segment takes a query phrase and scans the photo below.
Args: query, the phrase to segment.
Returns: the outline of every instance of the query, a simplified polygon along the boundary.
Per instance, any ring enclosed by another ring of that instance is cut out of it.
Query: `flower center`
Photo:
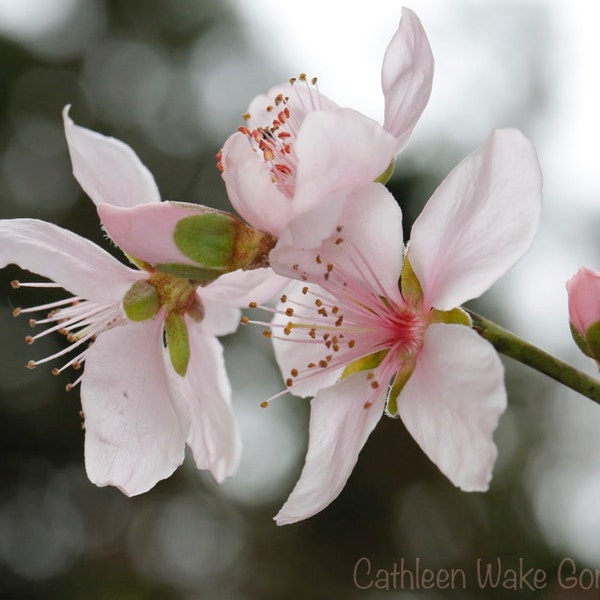
[[[283,295],[277,308],[260,307],[275,314],[271,324],[242,318],[242,323],[254,323],[269,327],[263,335],[275,338],[280,348],[289,343],[304,344],[304,348],[298,347],[298,356],[308,360],[291,366],[290,371],[284,375],[287,388],[293,392],[296,387],[301,393],[302,385],[335,370],[338,379],[363,371],[373,389],[387,384],[406,361],[412,362],[423,341],[427,320],[420,310],[404,302],[390,298],[367,265],[356,262],[345,267],[327,261],[321,254],[315,254],[313,263],[319,267],[306,273],[298,264],[292,266],[302,280],[318,280],[319,284],[299,284],[287,295]],[[374,278],[373,286],[366,283]],[[257,307],[257,303],[250,303],[251,308]]]
[[[272,181],[283,195],[291,200],[294,196],[297,170],[297,160],[293,148],[294,143],[297,138],[301,124],[307,112],[321,109],[320,95],[316,86],[317,82],[316,76],[310,79],[302,72],[298,77],[289,79],[290,86],[289,94],[279,93],[265,109],[268,114],[275,116],[269,123],[252,128],[248,126],[241,126],[238,130],[248,138],[253,148],[268,166],[271,174]],[[217,167],[223,171],[220,152],[217,156]],[[250,112],[243,115],[245,121],[249,123],[252,118]]]

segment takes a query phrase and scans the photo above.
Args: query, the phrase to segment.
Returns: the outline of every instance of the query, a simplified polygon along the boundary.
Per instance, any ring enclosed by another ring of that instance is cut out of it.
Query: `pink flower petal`
[[[176,223],[186,217],[198,214],[198,207],[194,205],[186,205],[169,202],[162,202],[158,204],[141,205],[133,207],[121,207],[105,204],[98,204],[98,214],[104,227],[111,238],[123,251],[136,258],[152,264],[169,263],[175,263],[195,265],[193,261],[183,254],[177,247],[173,239]]]
[[[199,324],[203,333],[207,335],[220,336],[228,335],[235,332],[239,327],[241,315],[241,310],[226,304],[220,301],[205,298],[204,289],[206,288],[201,288],[199,294],[204,311],[204,317]]]
[[[341,492],[357,461],[359,453],[373,429],[382,416],[385,400],[385,391],[371,389],[370,380],[360,373],[349,377],[338,384],[322,390],[311,402],[311,409],[308,450],[304,467],[299,480],[290,496],[275,518],[278,525],[285,525],[310,517],[328,506]]]
[[[409,9],[403,8],[400,24],[385,53],[382,71],[382,84],[385,100],[385,112],[384,129],[397,138],[396,155],[405,147],[411,134],[429,99],[432,87],[434,62],[432,52],[424,30],[417,16]]]
[[[91,347],[87,356],[81,390],[82,405],[85,416],[85,459],[88,476],[97,486],[114,485],[130,497],[150,489],[159,481],[171,475],[184,459],[185,442],[189,427],[188,408],[169,392],[162,338],[162,320],[157,318],[151,321],[132,324],[102,333]]]
[[[401,210],[393,197],[382,184],[369,183],[327,199],[326,203],[309,211],[295,219],[283,233],[270,256],[271,267],[283,276],[299,279],[304,276],[311,281],[320,281],[328,264],[332,264],[334,270],[364,284],[368,288],[384,290],[390,298],[399,298],[398,281],[401,272],[404,248]]]
[[[202,298],[217,301],[232,306],[243,308],[247,308],[250,302],[264,303],[270,300],[280,293],[289,283],[288,279],[278,275],[270,268],[264,268],[247,271],[239,270],[224,274],[210,284],[202,288]]]
[[[351,109],[338,109],[334,111],[318,111],[309,113],[305,119],[295,146],[298,165],[296,184],[296,192],[293,205],[294,215],[298,215],[334,193],[351,189],[359,185],[375,181],[388,167],[395,155],[396,140],[381,128],[378,123]]]
[[[130,147],[117,139],[105,136],[85,128],[75,125],[68,115],[70,106],[66,106],[63,112],[65,132],[73,168],[73,174],[83,189],[95,204],[105,203],[117,206],[134,206],[140,204],[160,202],[161,198],[153,176]]]
[[[14,219],[12,220],[0,220],[0,268],[12,263],[18,264],[22,268],[51,279],[73,294],[101,304],[119,302],[134,282],[146,276],[143,272],[131,269],[123,265],[102,249],[88,240],[50,223],[33,219]]]
[[[437,189],[413,225],[409,250],[410,261],[423,289],[425,305],[444,310],[451,309],[483,293],[529,249],[538,226],[542,203],[542,183],[540,170],[535,151],[530,142],[516,129],[494,130],[483,146],[463,160],[448,176]]]
[[[322,357],[323,351],[321,344],[314,344],[309,332],[309,328],[298,329],[294,334],[288,336],[282,333],[283,329],[290,321],[290,316],[286,315],[285,311],[288,306],[296,307],[293,320],[297,322],[312,323],[314,319],[314,310],[311,305],[314,297],[303,294],[304,283],[292,283],[285,293],[290,302],[277,305],[278,312],[272,320],[273,344],[276,360],[284,380],[288,378],[292,371],[305,371],[308,364],[312,363],[317,364]],[[295,379],[293,389],[289,391],[297,396],[306,397],[316,395],[318,391],[335,383],[343,373],[343,367],[336,369],[312,368],[308,370],[310,374],[309,378]],[[329,296],[326,292],[315,285],[310,285],[311,292],[325,302]]]
[[[584,336],[590,326],[600,321],[600,273],[590,269],[583,267],[566,283],[568,294],[569,320],[580,333]]]
[[[493,433],[506,406],[506,393],[503,381],[503,367],[493,347],[469,328],[461,325],[435,324],[428,327],[415,369],[398,398],[399,413],[408,430],[426,454],[453,483],[465,491],[484,491],[488,489],[497,452],[493,439]]]
[[[238,469],[241,453],[241,437],[233,413],[231,403],[231,390],[224,363],[222,346],[214,336],[204,335],[196,324],[187,319],[190,343],[190,361],[185,378],[174,376],[173,383],[184,397],[191,417],[191,423],[187,443],[192,450],[197,468],[210,470],[216,481],[220,483],[226,478],[232,476]]]
[[[252,148],[246,136],[239,132],[232,135],[226,142],[222,150],[223,176],[230,202],[242,218],[255,228],[265,231],[277,236],[288,222],[292,213],[292,201],[280,192],[277,187],[272,181],[272,175],[269,168],[262,159]]]

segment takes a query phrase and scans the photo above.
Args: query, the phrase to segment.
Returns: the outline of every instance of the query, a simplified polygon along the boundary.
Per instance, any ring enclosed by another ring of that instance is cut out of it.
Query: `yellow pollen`
[[[262,401],[260,405],[263,409],[268,407],[269,406],[269,402],[265,401]]]
[[[271,338],[272,336],[272,335],[271,331],[267,330],[264,330],[262,333],[263,336],[267,338]]]
[[[253,301],[251,302],[250,302],[248,306],[250,307],[248,308],[256,308],[257,306],[257,302]]]
[[[307,80],[307,76],[306,73],[300,73],[298,79],[303,82]]]
[[[242,316],[240,320],[240,324],[245,325],[247,325],[249,322],[249,320],[247,316]]]
[[[288,336],[291,334],[291,328],[287,327],[286,326],[283,330],[283,333]]]
[[[246,113],[242,115],[242,116],[245,121],[247,121],[251,119],[251,115],[250,113]]]

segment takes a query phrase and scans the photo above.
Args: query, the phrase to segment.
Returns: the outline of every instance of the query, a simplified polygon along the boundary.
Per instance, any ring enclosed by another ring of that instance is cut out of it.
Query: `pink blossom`
[[[237,471],[242,444],[231,406],[231,391],[218,336],[233,333],[239,324],[240,310],[256,294],[265,300],[273,295],[273,275],[269,269],[230,272],[211,284],[201,286],[199,281],[158,271],[150,262],[134,257],[135,268],[127,267],[89,241],[55,225],[32,219],[0,220],[0,268],[12,263],[53,280],[49,283],[14,283],[14,287],[60,287],[75,295],[34,307],[17,309],[15,314],[47,312],[45,317],[30,320],[33,327],[45,326],[41,332],[27,337],[28,344],[56,331],[65,335],[70,345],[55,354],[28,362],[29,368],[62,359],[63,363],[51,370],[56,375],[68,369],[85,369],[68,388],[81,384],[81,398],[85,422],[85,465],[90,480],[99,486],[114,485],[130,496],[144,492],[171,474],[183,460],[186,442],[199,469],[208,469],[219,483]],[[75,125],[64,110],[65,129],[76,178],[97,205],[132,209],[137,205],[163,206],[154,179],[133,151],[123,143]],[[156,252],[156,263],[171,260],[166,252]]]
[[[484,292],[528,250],[537,227],[541,208],[541,177],[534,148],[517,130],[496,130],[482,147],[462,161],[440,185],[414,224],[406,255],[402,239],[401,212],[396,202],[381,184],[369,183],[333,197],[326,213],[316,207],[292,222],[271,254],[272,265],[280,274],[300,280],[277,307],[271,328],[277,360],[291,394],[312,396],[308,452],[300,480],[275,520],[285,525],[308,517],[325,508],[342,490],[369,435],[386,409],[389,414],[400,417],[421,448],[451,481],[465,491],[487,490],[497,452],[492,436],[506,403],[502,364],[492,346],[471,329],[468,314],[456,307]],[[310,226],[323,218],[329,222],[317,228]]]
[[[571,323],[583,337],[590,327],[600,321],[600,273],[586,267],[582,267],[578,271],[567,283],[569,318]]]
[[[315,80],[303,74],[287,83],[275,87],[252,101],[246,115],[246,125],[228,139],[223,147],[220,164],[230,200],[237,211],[248,223],[277,237],[292,219],[333,194],[377,179],[387,174],[393,159],[405,146],[429,98],[433,74],[433,59],[427,37],[417,16],[404,7],[400,24],[385,53],[382,70],[382,85],[385,102],[385,117],[383,126],[351,109],[341,107],[318,91]]]

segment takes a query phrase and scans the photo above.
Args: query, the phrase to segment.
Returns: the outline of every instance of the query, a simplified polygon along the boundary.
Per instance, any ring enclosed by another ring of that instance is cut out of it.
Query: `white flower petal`
[[[12,263],[18,264],[22,268],[51,279],[73,294],[101,304],[119,302],[135,280],[147,277],[144,273],[125,266],[99,247],[90,241],[56,225],[35,219],[0,220],[0,268]]]
[[[453,483],[465,491],[484,491],[488,489],[497,452],[493,439],[493,433],[506,406],[506,393],[503,380],[503,366],[494,348],[471,329],[463,325],[433,324],[427,328],[415,370],[404,387],[398,399],[399,414],[408,430],[426,454]]]
[[[170,476],[183,461],[185,444],[189,426],[188,408],[169,393],[162,339],[162,319],[156,318],[151,321],[131,324],[102,333],[88,351],[81,387],[82,405],[85,417],[85,459],[88,476],[97,486],[114,485],[129,496],[142,493],[150,489],[159,481]]]
[[[322,200],[335,193],[351,189],[359,185],[375,181],[388,167],[395,155],[396,140],[381,127],[378,123],[351,109],[345,108],[332,111],[317,111],[309,113],[304,120],[295,145],[298,162],[298,169],[296,181],[296,190],[293,207],[294,215],[300,214],[312,206],[320,204]]]
[[[402,267],[403,253],[402,213],[395,199],[382,184],[368,183],[327,199],[326,205],[315,208],[293,220],[282,234],[275,248],[270,255],[271,267],[283,276],[297,279],[307,277],[309,281],[322,281],[328,264],[334,265],[332,275],[337,274],[342,280],[351,278],[371,289],[383,291],[391,298],[399,298],[398,282]]]
[[[292,370],[308,374],[294,380],[294,386],[289,392],[302,397],[315,396],[320,389],[334,384],[342,374],[343,368],[336,369],[306,368],[309,363],[318,364],[323,357],[323,344],[314,344],[310,334],[310,327],[293,328],[289,336],[282,333],[283,329],[290,321],[290,317],[284,313],[288,306],[295,306],[293,322],[308,323],[314,323],[314,309],[311,305],[315,296],[326,302],[329,297],[327,293],[314,284],[310,286],[311,296],[306,296],[302,291],[306,284],[292,283],[285,292],[289,302],[277,305],[278,312],[272,320],[273,344],[276,360],[284,380],[291,376]]]
[[[425,305],[448,310],[482,294],[529,249],[538,226],[542,203],[542,185],[541,174],[535,151],[531,143],[517,130],[494,130],[483,146],[463,160],[448,176],[437,189],[413,225],[408,255],[423,290]]]
[[[204,311],[204,317],[199,324],[203,333],[207,335],[220,336],[229,335],[237,330],[240,323],[241,313],[240,309],[223,303],[223,302],[205,298],[204,293],[204,288],[202,288],[199,294]]]
[[[397,138],[396,154],[400,152],[406,145],[411,134],[429,99],[432,87],[434,60],[425,32],[418,17],[409,9],[403,8],[400,24],[385,53],[382,70],[382,84],[385,100],[385,112],[384,129]]]
[[[255,228],[265,231],[277,236],[290,219],[293,208],[292,201],[280,192],[272,180],[270,169],[260,156],[252,148],[248,139],[242,133],[236,132],[225,142],[222,152],[222,161],[224,169],[222,176],[226,186],[228,196],[232,205],[242,218]]]
[[[289,524],[310,517],[328,506],[341,492],[357,461],[359,453],[373,429],[382,416],[385,400],[385,390],[373,390],[364,372],[351,376],[338,384],[323,390],[311,401],[311,408],[308,450],[304,467],[299,480],[290,496],[275,518],[278,525]]]
[[[254,301],[260,303],[269,301],[282,291],[289,282],[287,278],[277,275],[269,268],[246,271],[241,269],[221,276],[213,282],[202,288],[202,298],[221,302],[231,306],[246,308],[249,302]]]
[[[153,202],[160,202],[161,198],[153,176],[140,160],[134,151],[126,144],[114,138],[105,136],[91,130],[75,125],[68,115],[69,105],[63,111],[65,132],[73,168],[73,174],[83,189],[95,204],[104,203],[126,207]]]
[[[231,390],[224,363],[222,346],[215,337],[204,335],[199,327],[187,319],[190,343],[190,360],[186,376],[182,378],[173,374],[172,381],[177,387],[187,404],[191,418],[191,423],[187,443],[192,450],[197,468],[209,470],[218,483],[231,476],[238,470],[241,453],[241,437],[233,413],[231,402]]]

